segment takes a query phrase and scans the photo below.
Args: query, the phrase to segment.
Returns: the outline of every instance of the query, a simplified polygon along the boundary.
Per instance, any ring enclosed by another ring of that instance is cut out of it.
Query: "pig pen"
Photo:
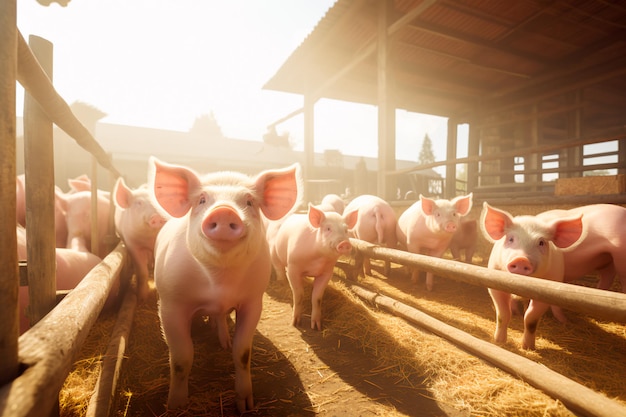
[[[375,260],[371,276],[349,279],[354,271],[354,258],[338,262],[334,277],[324,296],[322,331],[312,331],[306,315],[300,328],[291,326],[291,294],[287,282],[272,281],[264,297],[264,310],[255,335],[252,358],[252,376],[256,410],[246,414],[264,416],[329,415],[443,416],[566,416],[587,414],[570,409],[561,401],[450,342],[354,295],[354,285],[376,294],[384,294],[491,345],[495,314],[486,288],[446,278],[436,277],[434,291],[426,292],[423,280],[414,285],[401,264],[393,263],[389,275],[385,277],[382,261]],[[223,350],[211,326],[199,320],[193,327],[195,355],[190,381],[190,401],[187,409],[168,413],[165,408],[169,383],[168,351],[160,332],[154,291],[148,302],[137,308],[111,415],[120,416],[201,415],[212,416],[237,415],[234,397],[234,369],[230,353]],[[548,312],[538,326],[536,351],[521,350],[522,319],[515,315],[509,329],[509,340],[502,348],[508,352],[550,369],[612,401],[620,411],[626,408],[626,328],[623,323],[599,319],[587,314],[565,310],[570,322],[562,325]],[[61,393],[61,416],[83,416],[95,385],[115,316],[102,316],[94,328]],[[490,246],[482,240],[474,257],[474,264],[485,265]],[[518,206],[512,214],[531,213],[547,209]],[[578,285],[595,286],[593,278],[585,278]]]

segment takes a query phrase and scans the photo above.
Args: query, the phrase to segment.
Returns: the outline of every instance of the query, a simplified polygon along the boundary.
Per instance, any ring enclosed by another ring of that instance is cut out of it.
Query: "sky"
[[[261,89],[303,41],[333,4],[334,0],[73,0],[64,8],[55,3],[45,7],[33,0],[20,0],[17,4],[18,29],[27,40],[29,35],[41,36],[54,44],[53,84],[67,103],[82,101],[108,114],[100,122],[188,132],[197,117],[213,113],[225,137],[260,141],[269,124],[302,107],[303,96]],[[315,105],[315,152],[335,149],[346,155],[377,157],[377,107],[323,99]],[[425,134],[431,138],[436,159],[444,160],[448,119],[397,110],[397,159],[417,160]],[[302,115],[276,126],[279,133],[289,132],[296,149],[303,150],[303,128]],[[17,114],[22,115],[23,91],[18,83]]]

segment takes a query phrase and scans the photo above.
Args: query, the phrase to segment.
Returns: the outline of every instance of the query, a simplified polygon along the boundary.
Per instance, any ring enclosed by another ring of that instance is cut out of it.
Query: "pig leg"
[[[223,349],[228,350],[232,348],[232,345],[228,325],[228,314],[221,314],[216,319],[217,331],[220,344]]]
[[[522,349],[535,349],[535,337],[536,329],[542,316],[551,306],[547,303],[535,300],[531,300],[524,317],[524,331],[522,345]]]
[[[511,294],[501,291],[493,289],[489,289],[489,293],[493,301],[496,312],[496,328],[494,334],[494,339],[496,343],[505,343],[507,339],[507,329],[511,316],[510,304]]]
[[[236,323],[232,346],[233,360],[235,368],[235,387],[237,408],[240,413],[253,410],[254,406],[250,367],[251,362],[252,346],[253,338],[262,310],[262,298],[257,301],[251,301],[237,310],[236,319]]]
[[[167,405],[168,409],[175,409],[184,406],[188,401],[188,380],[193,361],[194,353],[193,342],[191,336],[191,321],[188,314],[175,308],[167,308],[161,300],[159,308],[159,315],[161,320],[164,337],[169,349],[170,377],[170,386],[168,396]]]
[[[132,260],[135,272],[137,289],[137,297],[139,302],[143,302],[147,300],[149,292],[149,288],[148,284],[149,276],[148,264],[152,255],[143,249],[128,248],[128,250]]]
[[[561,307],[552,304],[551,309],[553,315],[559,322],[564,324],[568,323],[568,320]]]
[[[599,280],[597,288],[605,290],[609,290],[613,283],[615,276],[616,272],[613,263],[604,268],[599,270]]]
[[[312,302],[311,325],[311,329],[322,330],[322,301],[325,290],[332,276],[333,272],[332,270],[329,272],[319,276],[314,279],[312,293]]]
[[[287,269],[287,276],[292,292],[293,302],[292,325],[297,326],[300,324],[301,316],[303,309],[304,287],[304,280],[305,278],[302,272],[291,266]]]
[[[427,272],[426,275],[426,287],[427,291],[432,291],[434,286],[434,274],[431,272]],[[429,254],[429,255],[434,257],[441,258],[443,254],[445,251],[445,246],[444,249],[440,251],[434,251]]]

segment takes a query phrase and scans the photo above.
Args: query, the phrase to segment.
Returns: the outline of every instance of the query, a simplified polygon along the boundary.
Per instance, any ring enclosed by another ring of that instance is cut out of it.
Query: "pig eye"
[[[542,239],[540,239],[539,242],[539,247],[542,247],[546,246],[546,241]]]
[[[201,205],[205,204],[206,202],[206,198],[203,194],[203,196],[201,196],[198,204]]]
[[[249,198],[246,202],[246,205],[249,207],[253,207],[253,201],[250,199]]]

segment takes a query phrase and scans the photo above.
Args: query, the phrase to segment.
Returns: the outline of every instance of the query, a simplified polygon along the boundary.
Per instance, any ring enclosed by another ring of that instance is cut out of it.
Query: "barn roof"
[[[598,126],[623,128],[626,124],[626,37],[626,4],[618,0],[526,0],[512,1],[490,0],[390,0],[391,15],[387,33],[391,40],[389,54],[395,89],[395,106],[410,111],[464,119],[480,114],[484,115],[533,103],[540,103],[544,110],[554,106],[562,106],[572,92],[582,93],[585,122]],[[263,87],[267,89],[377,105],[377,61],[376,47],[379,0],[337,0],[314,29]]]

